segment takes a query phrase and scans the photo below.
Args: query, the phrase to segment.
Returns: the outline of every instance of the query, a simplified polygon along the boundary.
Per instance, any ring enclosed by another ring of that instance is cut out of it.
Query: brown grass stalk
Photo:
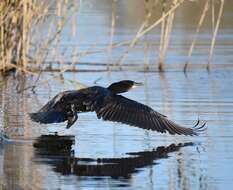
[[[161,25],[160,41],[159,52],[160,52],[159,55],[159,70],[163,70],[163,66],[164,60],[163,61],[164,56],[162,55],[164,47],[164,39],[165,31],[166,19],[163,19]],[[163,17],[165,13],[166,1],[166,0],[163,0],[162,7],[162,15]]]
[[[190,63],[190,59],[195,45],[200,31],[200,29],[203,24],[204,20],[206,16],[207,10],[208,12],[210,0],[207,0],[204,6],[201,16],[197,25],[196,32],[191,45],[189,49],[188,56],[187,60],[184,67],[184,72],[186,72],[189,64]]]
[[[210,70],[210,68],[212,60],[214,48],[216,41],[216,39],[220,23],[221,18],[222,16],[224,5],[224,0],[220,0],[220,6],[218,15],[215,27],[213,34],[212,40],[211,43],[211,47],[210,47],[208,59],[207,70]]]
[[[214,33],[215,21],[215,0],[211,0],[211,9],[212,23],[212,30]]]
[[[36,63],[35,66],[39,66],[43,62],[46,57],[51,44],[60,34],[68,18],[68,11],[73,4],[66,0],[59,0],[56,15],[52,15],[50,8],[54,3],[48,3],[42,2],[38,0],[17,0],[13,1],[0,1],[0,67],[0,72],[4,73],[12,69],[21,72],[32,73],[26,70],[33,70],[32,64]],[[59,18],[56,22],[52,22],[48,28],[48,35],[46,39],[32,43],[32,38],[33,34],[38,30],[37,25],[44,22],[52,16]],[[32,48],[35,49],[33,54],[31,56],[30,51]],[[58,28],[54,23],[57,23]],[[45,41],[44,43],[40,42]],[[58,48],[58,44],[56,47]]]
[[[170,10],[169,10],[165,13],[156,21],[152,24],[150,26],[146,27],[145,26],[147,23],[147,21],[144,21],[141,25],[134,38],[131,40],[129,45],[127,49],[120,58],[117,62],[117,65],[121,65],[123,61],[127,56],[129,52],[136,44],[140,38],[149,32],[153,29],[158,25],[180,6],[184,1],[185,0],[180,0],[173,6],[172,6]],[[129,43],[127,42],[129,41],[125,42],[123,43],[125,44]],[[120,45],[122,45],[121,43]]]
[[[147,21],[144,21],[141,25],[138,31],[137,32],[136,36],[135,37],[130,43],[128,48],[127,49],[119,59],[116,64],[120,68],[121,65],[125,59],[128,55],[130,50],[135,46],[139,39],[140,34],[144,29],[147,23]]]
[[[161,38],[160,46],[159,63],[159,71],[164,71],[164,67],[166,54],[168,46],[170,40],[170,36],[173,24],[174,16],[175,12],[171,12],[162,23]],[[176,5],[177,4],[177,0],[173,0],[172,3],[174,5]],[[164,15],[164,12],[163,13]]]

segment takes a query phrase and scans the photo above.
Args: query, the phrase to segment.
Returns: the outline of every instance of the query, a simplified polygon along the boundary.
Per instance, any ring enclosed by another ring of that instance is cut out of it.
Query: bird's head
[[[128,91],[132,88],[139,86],[141,86],[144,84],[140,83],[130,80],[121,80],[123,81],[116,82],[111,84],[108,88],[112,93],[117,94],[123,93]]]

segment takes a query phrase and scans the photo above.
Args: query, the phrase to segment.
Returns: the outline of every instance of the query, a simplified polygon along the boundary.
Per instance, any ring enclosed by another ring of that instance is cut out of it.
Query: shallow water
[[[49,80],[48,83],[41,84],[35,89],[35,93],[29,90],[19,94],[16,93],[15,86],[20,83],[22,87],[26,87],[32,82],[19,79],[17,83],[10,78],[0,86],[1,118],[1,124],[9,136],[17,141],[13,142],[1,142],[0,155],[1,168],[0,173],[0,182],[6,189],[41,189],[45,188],[60,189],[75,188],[86,189],[153,189],[157,188],[162,189],[227,189],[232,185],[233,177],[232,172],[233,153],[230,148],[233,141],[232,115],[233,111],[232,71],[220,71],[218,72],[191,72],[186,76],[181,72],[168,72],[163,74],[155,73],[127,72],[78,73],[74,74],[64,73],[64,80]],[[197,118],[207,122],[208,129],[205,133],[197,137],[172,136],[144,130],[120,124],[98,120],[94,113],[81,114],[77,123],[70,130],[65,130],[65,124],[39,125],[28,120],[27,113],[36,110],[59,91],[74,88],[74,83],[67,82],[74,79],[85,85],[94,85],[95,80],[100,77],[98,84],[106,86],[111,82],[126,78],[144,82],[144,86],[133,90],[124,95],[128,97],[149,105],[175,121],[186,126],[192,126]],[[63,137],[55,136],[40,136],[51,134],[57,130],[59,135],[65,135],[65,142]],[[45,73],[41,78],[41,82],[52,76]]]
[[[120,72],[69,72],[62,74],[48,72],[42,74],[34,91],[29,90],[21,91],[32,85],[36,79],[10,76],[0,80],[0,128],[4,130],[9,139],[5,136],[0,136],[0,152],[0,189],[128,189],[230,189],[233,184],[233,153],[232,149],[233,137],[233,69],[223,67],[207,73],[204,69],[194,69],[186,75],[182,72],[167,72],[163,73],[151,72],[134,72],[124,70]],[[173,136],[140,129],[121,124],[98,120],[94,113],[88,113],[80,114],[78,122],[67,131],[64,124],[42,125],[30,121],[27,114],[36,111],[46,102],[60,91],[94,85],[107,86],[111,83],[123,79],[130,79],[144,83],[143,87],[137,88],[125,94],[125,96],[146,104],[167,116],[178,123],[188,127],[192,126],[198,118],[207,122],[207,131],[200,136],[196,137]],[[140,0],[116,1],[115,29],[111,28],[112,16],[112,1],[100,0],[81,1],[77,21],[77,33],[72,39],[70,28],[66,26],[61,39],[61,44],[59,60],[70,62],[72,53],[76,47],[77,53],[93,52],[101,50],[101,53],[94,53],[79,57],[78,62],[87,63],[100,63],[91,65],[81,64],[77,66],[77,70],[106,70],[106,64],[116,64],[128,46],[123,46],[106,51],[110,43],[115,43],[133,39],[145,16],[145,11]],[[195,27],[203,7],[198,3],[187,2],[184,6],[178,9],[166,60],[168,66],[180,71],[187,58],[188,50],[195,32]],[[232,1],[226,1],[225,9],[218,36],[213,59],[213,64],[231,65],[233,61],[233,48]],[[144,63],[154,65],[158,62],[159,38],[160,28],[156,28],[142,39],[129,53],[123,64],[137,64],[144,67]],[[206,64],[212,31],[208,16],[193,55],[191,62],[195,64]],[[47,27],[43,25],[35,36],[35,40],[47,33]],[[50,51],[47,61],[56,61]],[[151,23],[159,16],[155,10]]]

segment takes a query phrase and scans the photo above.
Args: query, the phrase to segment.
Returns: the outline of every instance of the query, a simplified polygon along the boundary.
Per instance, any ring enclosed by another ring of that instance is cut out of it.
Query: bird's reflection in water
[[[49,135],[45,135],[38,138],[34,144],[35,152],[35,160],[53,166],[54,171],[64,175],[70,175],[70,174],[79,176],[108,177],[117,178],[122,177],[126,179],[130,178],[132,174],[138,172],[140,168],[143,168],[150,165],[156,164],[155,161],[164,158],[168,158],[168,153],[179,151],[182,147],[194,145],[190,142],[181,144],[172,144],[168,146],[161,146],[154,149],[150,151],[136,152],[126,153],[129,157],[119,158],[101,158],[97,159],[87,158],[75,158],[72,150],[72,146],[74,143],[74,136],[65,136]]]
[[[35,149],[35,154],[40,158],[60,157],[63,158],[68,157],[72,157],[72,145],[74,145],[75,141],[75,136],[61,136],[54,134],[56,135],[43,135],[36,139],[36,140],[33,144],[33,145]]]

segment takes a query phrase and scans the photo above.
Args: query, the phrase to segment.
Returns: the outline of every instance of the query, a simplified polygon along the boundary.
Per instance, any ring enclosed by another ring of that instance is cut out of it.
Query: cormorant
[[[58,94],[38,111],[39,112],[34,113],[30,113],[30,117],[33,121],[46,124],[51,123],[57,123],[67,121],[66,127],[69,128],[73,125],[78,118],[78,113],[85,112],[96,112],[98,118],[100,119],[123,123],[126,124],[149,130],[157,131],[163,133],[167,132],[173,135],[175,134],[182,135],[198,135],[201,131],[205,130],[205,123],[201,126],[199,126],[199,119],[195,126],[191,128],[186,128],[179,125],[169,120],[166,116],[159,113],[155,111],[148,106],[127,98],[119,94],[126,92],[132,88],[136,86],[142,85],[142,83],[138,83],[130,80],[124,80],[112,84],[106,88],[99,86],[95,86],[77,90],[65,91]]]

